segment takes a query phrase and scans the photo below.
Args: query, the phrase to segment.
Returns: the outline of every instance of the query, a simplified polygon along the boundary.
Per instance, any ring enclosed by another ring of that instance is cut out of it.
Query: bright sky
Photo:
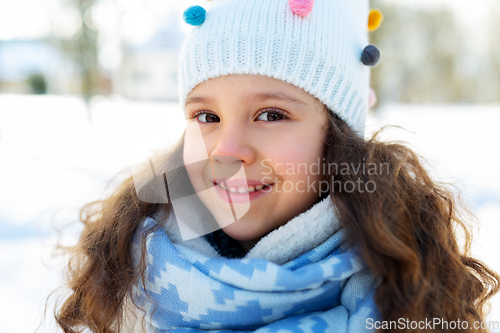
[[[488,13],[492,5],[496,0],[478,0],[474,1],[466,0],[384,0],[387,2],[397,3],[401,5],[407,5],[429,7],[449,6],[455,10],[461,19],[467,21],[467,23],[476,24],[481,24]]]
[[[54,30],[63,34],[68,34],[75,30],[79,23],[75,12],[68,7],[64,8],[63,4],[71,1],[53,0],[0,0],[0,40],[44,38]],[[155,24],[172,11],[181,17],[184,9],[194,4],[202,4],[206,7],[210,5],[209,1],[184,0],[180,1],[164,0],[100,0],[96,10],[93,15],[108,32],[117,28],[120,18],[126,22],[123,26],[135,27],[122,32],[126,35],[130,35],[131,39],[143,37],[155,28]]]
[[[57,4],[58,0],[18,0],[14,1],[8,0],[0,0],[0,40],[5,40],[18,38],[25,39],[34,38],[46,35],[50,32],[50,27],[49,14]]]
[[[63,0],[0,0],[0,40],[19,39],[28,39],[48,36],[54,28],[62,34],[70,34],[78,27],[78,20],[75,13],[62,7]],[[134,27],[134,29],[124,29],[120,32],[126,38],[137,41],[145,38],[153,32],[160,19],[165,17],[168,12],[173,12],[181,17],[183,10],[193,4],[198,4],[208,8],[212,4],[206,0],[184,0],[180,1],[164,0],[101,0],[99,8],[94,14],[105,28],[110,31],[117,28],[120,17],[120,12],[125,27]],[[430,6],[448,5],[456,9],[461,18],[467,21],[473,26],[484,21],[484,17],[488,12],[489,5],[496,0],[477,0],[473,2],[466,0],[384,0],[405,5]]]

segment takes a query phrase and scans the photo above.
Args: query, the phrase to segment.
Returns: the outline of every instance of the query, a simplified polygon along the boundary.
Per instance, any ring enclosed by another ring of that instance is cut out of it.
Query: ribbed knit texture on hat
[[[206,13],[206,21],[200,26],[195,28],[187,38],[182,48],[179,67],[179,84],[180,102],[183,107],[188,94],[199,84],[211,78],[232,74],[255,74],[276,78],[301,88],[317,98],[338,115],[361,136],[363,136],[368,108],[369,84],[370,69],[363,65],[360,59],[363,50],[368,44],[368,24],[369,7],[368,0],[317,0],[310,15],[303,17],[292,12],[287,0],[217,0],[215,6]]]

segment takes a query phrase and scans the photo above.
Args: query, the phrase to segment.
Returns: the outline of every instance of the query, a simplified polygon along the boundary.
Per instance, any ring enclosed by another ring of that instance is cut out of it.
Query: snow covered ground
[[[56,332],[50,311],[42,324],[45,297],[62,283],[61,271],[64,259],[52,256],[58,230],[63,230],[66,242],[73,242],[78,232],[77,213],[83,204],[104,196],[121,178],[112,178],[137,158],[134,147],[156,149],[174,142],[182,134],[184,119],[177,104],[131,102],[116,98],[95,98],[91,104],[90,121],[86,108],[80,100],[71,97],[0,95],[0,333],[25,332]],[[500,232],[500,182],[498,146],[499,141],[500,106],[407,106],[396,105],[386,107],[379,116],[369,118],[368,132],[386,124],[397,124],[407,129],[390,129],[383,137],[407,141],[425,156],[433,167],[438,177],[455,183],[462,192],[463,198],[470,202],[482,222],[480,231],[476,234],[475,255],[500,272],[500,258],[496,254],[499,249],[497,236]],[[500,294],[492,304],[492,312],[488,319],[500,321]]]

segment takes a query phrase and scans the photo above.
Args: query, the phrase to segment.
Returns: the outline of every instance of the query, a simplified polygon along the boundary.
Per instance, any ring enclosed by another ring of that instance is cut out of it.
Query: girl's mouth
[[[215,186],[218,186],[224,190],[229,191],[232,193],[237,194],[242,194],[254,192],[263,190],[266,191],[266,189],[271,187],[274,184],[265,184],[254,186],[242,187],[226,186],[225,184],[221,183],[214,183]]]
[[[214,182],[214,186],[216,191],[218,195],[223,201],[231,203],[246,203],[257,199],[269,193],[272,189],[274,184],[262,184],[254,186],[227,186],[223,183],[218,183]]]

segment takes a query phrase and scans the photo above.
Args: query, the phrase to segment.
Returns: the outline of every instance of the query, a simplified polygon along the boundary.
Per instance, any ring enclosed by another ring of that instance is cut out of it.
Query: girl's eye
[[[271,122],[282,120],[287,118],[284,112],[277,110],[274,110],[270,111],[265,111],[260,114],[257,119],[262,121]]]
[[[279,121],[287,118],[286,113],[282,111],[273,109],[274,110],[265,111],[260,114],[257,119],[261,121],[272,122]],[[211,113],[199,112],[192,117],[197,118],[199,122],[206,123],[213,123],[220,122],[220,118],[216,115]]]
[[[203,123],[209,123],[220,122],[220,118],[217,116],[213,114],[207,113],[200,113],[202,114],[195,115],[195,118],[199,119],[197,120]]]

